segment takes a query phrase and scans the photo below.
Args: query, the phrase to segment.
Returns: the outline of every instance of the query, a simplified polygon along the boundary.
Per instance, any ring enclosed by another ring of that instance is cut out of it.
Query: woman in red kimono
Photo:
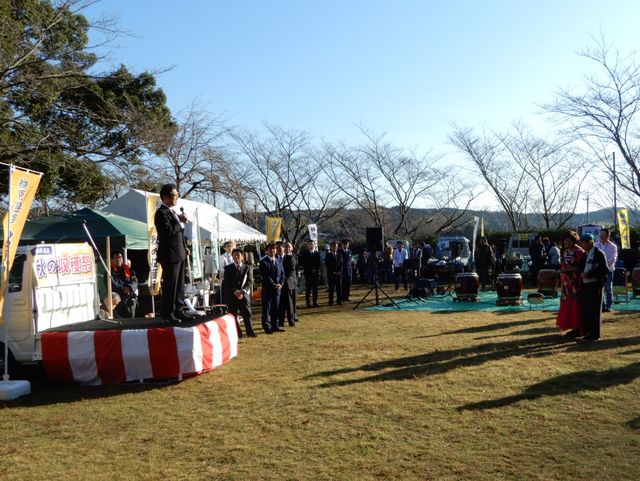
[[[584,261],[585,254],[583,249],[577,245],[579,238],[576,232],[570,231],[563,239],[563,247],[564,247],[560,269],[561,275],[561,293],[560,308],[557,317],[557,325],[560,330],[569,330],[565,335],[569,337],[578,337],[583,335],[583,326],[580,314],[578,299],[578,294],[581,287],[580,266]]]

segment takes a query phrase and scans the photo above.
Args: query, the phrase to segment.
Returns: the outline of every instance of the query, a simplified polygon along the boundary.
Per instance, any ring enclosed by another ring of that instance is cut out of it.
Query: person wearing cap
[[[584,336],[584,341],[597,341],[600,337],[600,328],[604,286],[606,282],[609,272],[605,255],[595,245],[595,239],[592,234],[586,233],[580,237],[580,244],[585,252],[585,257],[581,271],[582,288],[578,296],[583,324]]]
[[[608,228],[604,228],[600,230],[599,236],[599,240],[595,245],[605,256],[609,273],[605,285],[605,294],[603,308],[603,312],[610,312],[613,300],[613,296],[612,292],[613,288],[613,276],[618,255],[616,244],[610,241],[610,232]]]
[[[563,239],[563,247],[564,247],[560,269],[561,281],[561,292],[560,307],[557,315],[556,324],[559,329],[569,331],[564,335],[571,338],[576,338],[583,335],[583,325],[578,297],[582,284],[580,273],[585,254],[583,249],[578,245],[579,237],[575,231],[569,231]]]

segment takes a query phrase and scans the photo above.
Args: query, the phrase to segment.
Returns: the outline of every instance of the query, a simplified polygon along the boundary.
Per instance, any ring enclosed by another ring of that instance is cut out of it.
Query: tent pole
[[[108,313],[109,319],[113,319],[113,311],[112,290],[112,286],[110,269],[111,263],[111,258],[110,237],[106,237],[106,253],[108,269],[107,284],[107,294],[108,302],[107,300]]]

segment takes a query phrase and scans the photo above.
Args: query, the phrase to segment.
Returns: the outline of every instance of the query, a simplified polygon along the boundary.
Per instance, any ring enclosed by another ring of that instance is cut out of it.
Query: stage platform
[[[234,316],[228,314],[214,319],[203,319],[178,326],[167,326],[162,319],[142,319],[96,320],[62,327],[41,333],[42,361],[47,376],[53,380],[94,385],[179,379],[194,376],[218,367],[237,356],[238,338]]]

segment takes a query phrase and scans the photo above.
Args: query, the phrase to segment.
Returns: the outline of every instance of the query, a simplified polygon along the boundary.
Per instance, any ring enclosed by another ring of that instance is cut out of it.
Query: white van
[[[35,246],[19,248],[10,273],[8,283],[8,291],[5,298],[2,314],[3,320],[7,323],[8,339],[5,339],[5,327],[0,328],[0,368],[4,371],[4,343],[8,342],[9,353],[17,363],[33,363],[41,360],[40,333],[47,330],[96,319],[100,304],[97,289],[95,261],[93,251],[87,243],[75,244],[42,244]]]
[[[437,241],[436,246],[435,257],[440,260],[446,257],[450,261],[456,261],[462,264],[465,268],[468,266],[471,253],[470,240],[463,236],[453,236],[440,236]]]

